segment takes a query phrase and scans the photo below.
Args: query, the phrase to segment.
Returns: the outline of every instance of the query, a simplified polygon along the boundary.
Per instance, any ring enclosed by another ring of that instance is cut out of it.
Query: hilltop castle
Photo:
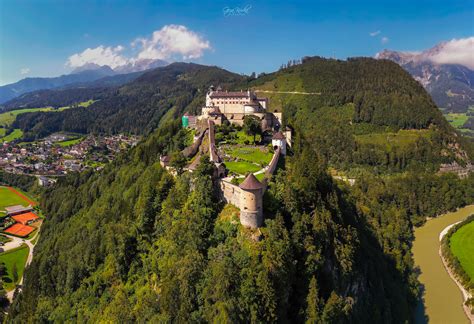
[[[278,112],[268,112],[268,98],[260,98],[253,92],[249,90],[233,92],[223,91],[218,87],[216,91],[212,85],[206,95],[206,104],[202,109],[202,115],[198,118],[212,120],[216,125],[220,125],[225,120],[238,125],[243,125],[244,116],[251,115],[258,117],[261,121],[263,130],[273,129],[280,127],[282,114]]]
[[[280,155],[286,155],[287,145],[291,145],[291,130],[286,130],[283,134],[280,130],[282,113],[269,111],[268,98],[260,98],[251,90],[234,92],[224,91],[220,88],[215,89],[212,85],[206,95],[206,103],[202,108],[200,116],[193,116],[187,113],[182,116],[182,127],[187,127],[205,129],[193,145],[195,148],[199,147],[206,133],[208,137],[208,148],[207,153],[210,157],[210,161],[216,165],[217,171],[216,175],[219,179],[221,196],[223,201],[234,205],[240,209],[240,221],[242,225],[254,229],[263,226],[263,195],[266,189],[268,180],[272,175],[276,168]],[[234,184],[231,177],[226,177],[225,163],[221,160],[215,142],[214,125],[220,125],[225,121],[242,126],[244,122],[244,117],[251,115],[260,118],[262,130],[270,134],[274,154],[269,164],[265,169],[265,176],[262,182],[258,180],[254,174],[249,173],[240,185]],[[198,158],[187,168],[192,172],[198,163]],[[166,164],[167,157],[163,157],[162,165]]]

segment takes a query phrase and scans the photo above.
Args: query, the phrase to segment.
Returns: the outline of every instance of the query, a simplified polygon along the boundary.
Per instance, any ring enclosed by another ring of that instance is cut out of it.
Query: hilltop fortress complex
[[[182,118],[183,127],[198,129],[200,135],[196,136],[193,145],[182,152],[187,158],[204,151],[200,147],[204,137],[208,135],[208,145],[207,152],[211,160],[216,166],[222,200],[234,205],[240,209],[240,221],[242,225],[252,228],[257,228],[263,226],[263,195],[267,186],[267,182],[275,170],[280,156],[286,154],[287,144],[291,145],[291,130],[280,131],[282,112],[270,112],[268,98],[258,98],[256,93],[249,90],[237,92],[224,91],[219,88],[215,89],[212,85],[206,95],[206,103],[198,117],[186,113]],[[228,176],[225,164],[218,152],[215,141],[215,125],[220,125],[227,121],[232,124],[242,126],[244,122],[244,118],[249,115],[258,117],[260,121],[262,130],[271,135],[271,141],[274,153],[270,162],[260,173],[264,173],[264,179],[260,182],[253,173],[249,173],[239,185],[235,184],[234,178]],[[199,163],[200,155],[187,168],[191,173]],[[166,166],[169,161],[169,157],[162,157],[162,165]]]

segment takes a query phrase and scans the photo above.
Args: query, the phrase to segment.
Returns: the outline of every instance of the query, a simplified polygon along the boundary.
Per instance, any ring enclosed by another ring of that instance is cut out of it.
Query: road
[[[255,92],[269,93],[286,94],[293,94],[310,95],[321,95],[321,92],[309,92],[291,91],[280,91],[264,90],[260,90],[256,89]]]
[[[29,248],[29,253],[26,261],[25,268],[30,265],[33,258],[34,244],[30,241],[33,241],[39,234],[40,228],[37,229],[36,235],[29,240],[24,239],[9,235],[3,234],[5,236],[11,239],[11,241],[7,243],[2,247],[0,247],[0,252],[5,252],[16,248],[21,246],[22,244],[26,244]],[[6,295],[11,304],[12,300],[13,302],[13,297],[15,289],[14,289],[6,293]],[[17,285],[21,288],[23,281],[23,275]]]

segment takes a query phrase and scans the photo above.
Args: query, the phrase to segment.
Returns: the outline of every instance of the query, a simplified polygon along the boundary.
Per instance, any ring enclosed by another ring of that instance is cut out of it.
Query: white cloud
[[[23,68],[21,69],[20,70],[20,74],[23,75],[30,73],[30,69],[28,68]]]
[[[382,37],[381,39],[381,43],[384,44],[385,44],[389,42],[389,38],[387,37]]]
[[[81,53],[77,53],[69,57],[66,65],[73,67],[79,67],[84,65],[88,63],[93,63],[99,65],[107,65],[113,68],[126,64],[128,61],[128,59],[120,54],[124,49],[124,46],[109,47],[105,47],[102,45],[95,48],[88,48]]]
[[[382,32],[380,30],[376,30],[378,31],[371,32],[368,34],[372,37],[374,37],[380,34]]]
[[[210,42],[201,36],[182,25],[167,25],[159,30],[153,32],[150,38],[138,38],[130,43],[130,47],[137,55],[134,57],[128,57],[123,54],[125,48],[121,45],[114,47],[107,47],[102,45],[95,48],[88,48],[82,52],[70,56],[65,65],[72,67],[79,67],[89,63],[93,63],[99,65],[109,65],[112,69],[131,63],[135,63],[142,60],[156,59],[167,60],[167,61],[196,59],[202,56],[206,50],[211,50]]]
[[[440,64],[460,64],[465,66],[471,69],[474,69],[474,37],[467,37],[469,38],[457,39],[453,39],[450,41],[440,44],[438,52],[434,54],[429,58],[434,62]]]
[[[166,25],[160,30],[153,32],[151,39],[140,38],[134,41],[135,45],[140,42],[142,47],[136,59],[164,59],[164,60],[176,58],[185,60],[198,58],[202,56],[205,50],[211,49],[210,43],[194,32],[181,25]]]

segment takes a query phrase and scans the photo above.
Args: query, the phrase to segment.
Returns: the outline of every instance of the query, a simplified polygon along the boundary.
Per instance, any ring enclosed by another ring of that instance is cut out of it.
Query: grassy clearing
[[[5,136],[6,132],[6,129],[4,128],[0,128],[0,138]]]
[[[0,114],[0,125],[7,127],[11,125],[18,115],[31,112],[53,112],[62,111],[73,107],[69,106],[65,106],[56,109],[52,107],[30,108],[18,109],[6,112]],[[89,100],[84,102],[79,103],[77,106],[82,107],[87,107],[91,105],[91,104],[95,102],[94,100]]]
[[[412,145],[421,137],[429,138],[430,130],[401,130],[397,132],[377,133],[361,135],[356,135],[355,137],[357,142],[361,144],[371,144],[383,146],[390,148],[395,146],[400,147],[404,147]]]
[[[17,248],[0,254],[0,262],[4,264],[6,269],[6,275],[2,277],[4,288],[9,291],[15,288],[15,286],[23,275],[24,270],[29,251],[28,245],[23,245]],[[16,276],[14,276],[14,267],[16,267]]]
[[[450,242],[450,247],[453,254],[457,257],[461,264],[463,268],[470,277],[472,282],[474,282],[474,220],[458,229],[451,237]]]
[[[446,119],[453,127],[458,128],[462,128],[462,127],[468,119],[468,117],[466,113],[449,113],[444,115]]]
[[[20,129],[14,129],[14,131],[8,135],[3,137],[0,137],[0,143],[7,142],[9,142],[17,139],[22,137],[23,135],[23,131]]]
[[[22,205],[26,207],[30,204],[14,193],[10,191],[7,187],[0,187],[0,210],[4,210],[5,207],[13,205]]]
[[[271,160],[272,155],[267,148],[255,147],[248,146],[244,147],[233,147],[225,150],[226,154],[227,154],[235,158],[249,162],[255,163],[261,165],[268,165]]]
[[[11,239],[3,235],[0,235],[0,243],[6,243],[11,241]]]
[[[255,164],[248,162],[242,161],[238,161],[240,162],[225,162],[226,167],[229,171],[237,174],[244,175],[250,172],[252,173],[258,171],[262,168],[261,167]]]
[[[62,147],[66,147],[74,145],[80,143],[82,141],[83,137],[78,137],[80,138],[76,138],[60,142],[57,143],[58,145]]]
[[[47,111],[53,111],[55,110],[51,107],[47,107],[43,108],[28,108],[9,111],[4,113],[0,114],[0,125],[6,126],[7,127],[11,125],[18,115],[30,112]]]

